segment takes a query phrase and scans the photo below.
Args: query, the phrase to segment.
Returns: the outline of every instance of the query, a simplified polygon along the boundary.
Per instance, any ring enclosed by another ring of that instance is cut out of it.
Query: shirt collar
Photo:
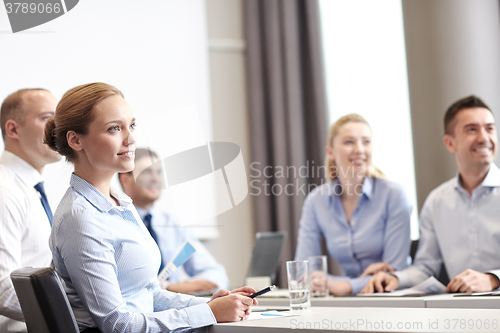
[[[73,189],[85,197],[90,203],[103,212],[107,212],[113,208],[114,206],[109,200],[92,185],[83,179],[72,173],[70,181],[70,184]],[[126,208],[132,204],[132,200],[126,195],[118,190],[117,190],[112,187],[110,189],[110,194],[117,200],[120,207]]]
[[[485,178],[481,184],[480,186],[489,187],[499,187],[500,185],[500,171],[497,166],[493,163],[490,163],[490,168]]]
[[[372,177],[365,177],[363,183],[362,190],[362,194],[366,196],[369,199],[371,199],[373,194],[373,186],[374,178]],[[340,196],[341,192],[339,186],[340,186],[339,179],[337,178],[331,183],[330,188],[330,198],[332,199],[334,195],[336,196]]]
[[[43,181],[41,174],[32,166],[24,160],[18,156],[8,151],[3,151],[2,155],[0,158],[0,164],[5,165],[15,173],[25,185],[29,187],[33,187],[38,183]]]
[[[500,171],[497,166],[493,163],[491,163],[490,166],[489,170],[486,176],[480,185],[475,189],[474,190],[478,189],[482,187],[500,187]],[[463,186],[461,178],[460,173],[457,173],[457,175],[455,179],[455,189],[464,189]]]

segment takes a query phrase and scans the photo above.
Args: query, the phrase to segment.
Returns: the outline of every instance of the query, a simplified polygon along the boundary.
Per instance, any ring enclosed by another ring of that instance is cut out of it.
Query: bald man
[[[58,101],[51,93],[43,89],[23,89],[9,95],[2,104],[0,111],[0,123],[5,149],[0,158],[0,332],[26,332],[23,314],[9,275],[13,270],[27,266],[37,267],[50,265],[52,254],[47,244],[51,229],[52,212],[48,203],[43,185],[42,172],[45,165],[60,160],[61,156],[51,150],[43,142],[43,133],[46,120],[53,116]]]

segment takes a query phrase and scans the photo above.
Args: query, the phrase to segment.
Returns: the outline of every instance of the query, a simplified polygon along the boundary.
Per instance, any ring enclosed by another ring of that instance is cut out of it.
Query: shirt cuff
[[[492,270],[485,273],[490,274],[491,274],[495,276],[500,280],[500,269],[496,270]],[[493,289],[496,290],[500,289],[500,288],[495,288],[497,289]]]
[[[348,280],[348,282],[351,286],[352,291],[351,292],[352,295],[357,295],[366,285],[372,276],[364,276],[366,277],[359,278],[355,278]]]
[[[218,322],[216,320],[211,310],[210,306],[205,302],[204,303],[184,308],[187,314],[189,322],[191,328],[197,328],[212,325]]]
[[[159,281],[160,288],[164,290],[168,290],[167,289],[170,284],[171,283],[167,280],[165,280],[160,282]]]
[[[407,277],[404,271],[397,271],[395,272],[389,272],[388,274],[392,275],[398,278],[398,280],[399,284],[397,289],[402,289],[410,287],[410,281]]]

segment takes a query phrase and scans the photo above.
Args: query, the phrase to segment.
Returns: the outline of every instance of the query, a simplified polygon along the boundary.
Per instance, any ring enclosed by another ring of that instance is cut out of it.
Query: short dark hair
[[[461,99],[452,104],[447,110],[445,115],[444,122],[444,126],[445,134],[450,135],[454,135],[454,129],[455,125],[454,120],[457,114],[462,110],[472,108],[485,108],[489,110],[493,114],[488,106],[478,97],[474,95],[469,96]]]

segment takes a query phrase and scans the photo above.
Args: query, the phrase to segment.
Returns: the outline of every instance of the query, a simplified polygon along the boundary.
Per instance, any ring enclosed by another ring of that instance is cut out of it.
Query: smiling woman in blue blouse
[[[328,183],[313,190],[306,199],[303,207],[295,259],[300,260],[321,254],[321,237],[325,238],[328,253],[340,263],[346,277],[328,276],[328,290],[335,295],[358,294],[373,274],[380,270],[387,271],[399,270],[405,267],[410,245],[410,222],[411,206],[405,193],[399,185],[386,179],[382,173],[372,163],[371,129],[364,118],[354,113],[341,118],[330,127],[326,152],[326,166]]]
[[[111,180],[116,172],[128,172],[134,168],[135,135],[135,119],[129,104],[125,101],[121,92],[114,87],[103,83],[93,83],[76,87],[66,92],[56,108],[55,117],[47,122],[45,130],[45,143],[75,164],[75,168],[70,181],[70,186],[55,212],[49,244],[53,257],[53,263],[64,283],[65,289],[80,329],[94,333],[96,325],[101,332],[169,332],[173,330],[184,331],[220,322],[241,320],[249,315],[251,305],[257,303],[247,296],[256,290],[246,287],[231,292],[224,290],[217,291],[208,303],[206,299],[174,293],[160,289],[157,277],[161,257],[158,247],[140,218],[129,197],[110,187]]]

